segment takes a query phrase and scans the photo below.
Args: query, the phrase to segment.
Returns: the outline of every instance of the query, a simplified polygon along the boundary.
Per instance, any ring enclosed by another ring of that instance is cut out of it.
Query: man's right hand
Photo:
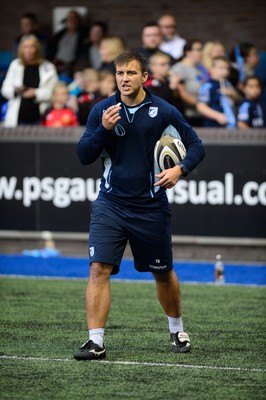
[[[111,106],[103,113],[102,118],[102,124],[106,130],[112,130],[121,118],[119,114],[119,110],[121,109],[121,106],[117,104],[118,105]]]

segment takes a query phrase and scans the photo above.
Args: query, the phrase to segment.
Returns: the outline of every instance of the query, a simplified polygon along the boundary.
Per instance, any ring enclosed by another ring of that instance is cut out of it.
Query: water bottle
[[[215,270],[215,283],[218,284],[224,284],[225,282],[224,269],[224,265],[222,261],[222,258],[220,254],[218,254],[216,255]]]
[[[22,254],[26,256],[37,257],[45,258],[56,257],[60,256],[60,251],[56,249],[55,242],[54,243],[52,232],[48,231],[42,231],[41,236],[44,242],[44,248],[41,249],[25,250],[22,251]]]
[[[47,249],[55,249],[55,241],[54,243],[52,232],[48,231],[42,231],[41,234],[41,236],[44,241],[44,248]]]
[[[40,250],[40,256],[44,258],[56,257],[60,255],[60,251],[56,249],[56,246],[54,241],[52,232],[48,231],[42,231],[41,236],[44,241],[44,248]]]

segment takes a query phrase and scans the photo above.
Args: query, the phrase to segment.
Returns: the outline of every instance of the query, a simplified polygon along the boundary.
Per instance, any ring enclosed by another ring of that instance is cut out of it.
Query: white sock
[[[97,344],[101,347],[103,347],[104,329],[105,328],[97,328],[95,329],[90,329],[89,332],[89,339],[93,341],[93,342]]]
[[[183,332],[184,332],[183,324],[182,321],[182,317],[177,318],[169,317],[168,315],[169,329],[170,333]]]

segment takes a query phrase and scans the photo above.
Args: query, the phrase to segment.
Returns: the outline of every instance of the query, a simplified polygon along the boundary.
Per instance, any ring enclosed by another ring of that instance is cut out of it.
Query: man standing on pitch
[[[88,118],[86,129],[77,146],[77,150],[80,161],[85,165],[93,163],[100,156],[102,160],[103,172],[98,198],[92,205],[89,241],[90,269],[90,277],[86,292],[86,304],[89,339],[74,356],[76,360],[92,360],[105,358],[104,333],[111,302],[110,283],[110,275],[118,273],[126,244],[130,244],[134,260],[135,269],[141,272],[150,271],[155,278],[159,302],[168,318],[173,351],[177,353],[189,352],[190,348],[190,338],[184,331],[181,314],[181,299],[179,283],[173,267],[171,236],[171,215],[166,193],[166,189],[172,188],[182,176],[186,175],[198,165],[205,155],[203,146],[195,131],[184,119],[177,109],[162,99],[153,95],[142,87],[148,77],[146,60],[142,55],[132,52],[124,52],[115,59],[117,93],[95,105]],[[187,150],[187,154],[182,164],[156,174],[154,166],[154,148],[157,141],[166,133],[181,139]]]

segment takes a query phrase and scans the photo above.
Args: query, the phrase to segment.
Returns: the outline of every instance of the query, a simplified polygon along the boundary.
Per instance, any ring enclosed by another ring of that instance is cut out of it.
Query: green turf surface
[[[183,318],[186,330],[190,335],[193,347],[191,353],[178,355],[171,352],[167,321],[157,301],[154,283],[140,282],[112,282],[112,305],[106,333],[107,362],[76,362],[71,356],[87,338],[84,304],[84,295],[86,284],[85,280],[55,280],[0,278],[1,336],[0,354],[21,357],[22,359],[0,359],[1,366],[0,399],[113,399],[207,399],[265,399],[265,315],[266,289],[262,287],[247,287],[192,285],[182,285],[183,309]],[[45,358],[45,360],[25,360],[24,357]],[[234,369],[214,369],[213,367],[236,368]],[[116,362],[132,362],[126,364]]]

